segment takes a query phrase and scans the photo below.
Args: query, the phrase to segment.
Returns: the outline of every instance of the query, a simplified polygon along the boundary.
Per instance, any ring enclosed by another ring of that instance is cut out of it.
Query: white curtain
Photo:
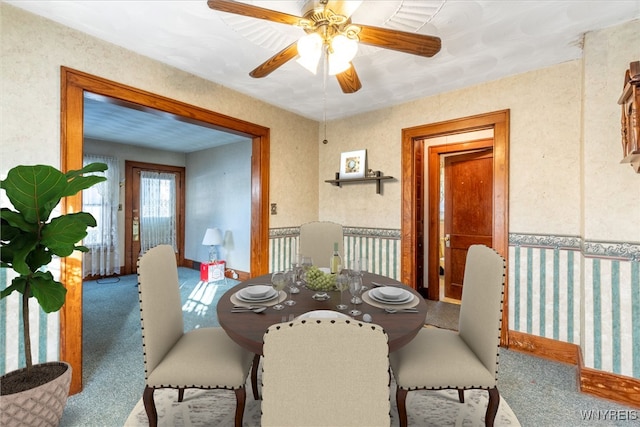
[[[176,234],[176,181],[175,174],[149,171],[142,171],[140,177],[140,225],[141,253],[145,253],[149,249],[161,244],[170,244],[177,253]]]
[[[107,180],[97,184],[83,191],[83,211],[91,213],[96,220],[97,226],[88,228],[88,234],[82,243],[89,249],[88,253],[83,254],[83,277],[90,276],[106,276],[120,273],[120,260],[118,234],[118,215],[120,179],[119,164],[116,158],[98,155],[84,154],[84,165],[96,162],[107,163],[108,169],[104,172],[94,174],[106,176]]]

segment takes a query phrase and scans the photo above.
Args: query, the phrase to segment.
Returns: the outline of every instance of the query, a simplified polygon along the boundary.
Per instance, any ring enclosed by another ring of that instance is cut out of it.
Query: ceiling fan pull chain
[[[324,59],[323,64],[323,122],[324,134],[323,145],[328,143],[327,137],[326,126],[326,115],[327,105],[326,98],[327,100],[326,93],[327,80],[328,66],[328,45],[325,45]]]

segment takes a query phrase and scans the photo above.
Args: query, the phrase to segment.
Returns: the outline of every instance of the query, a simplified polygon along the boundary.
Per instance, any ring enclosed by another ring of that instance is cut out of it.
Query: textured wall
[[[185,257],[195,261],[207,261],[209,249],[201,244],[207,228],[218,227],[224,233],[231,232],[232,240],[217,248],[219,258],[226,260],[226,267],[250,272],[251,186],[251,140],[244,141],[187,154],[186,220]]]
[[[134,53],[0,2],[0,86],[2,97],[0,104],[0,177],[4,177],[9,169],[18,164],[43,164],[60,165],[60,67],[65,66],[270,128],[271,155],[270,198],[280,206],[278,215],[270,217],[270,226],[275,227],[317,220],[318,204],[318,166],[317,149],[318,123],[301,117]],[[11,297],[0,302],[0,351],[4,352],[0,360],[0,373],[21,366],[18,343],[21,335],[16,315],[19,311],[18,298]],[[58,312],[49,316],[40,315],[37,310],[32,310],[34,337],[39,343],[34,350],[36,360],[58,360]],[[4,198],[1,206],[7,206]]]
[[[328,179],[337,168],[341,152],[366,148],[370,166],[396,177],[401,175],[401,133],[404,128],[505,109],[511,110],[509,207],[510,211],[510,229],[519,231],[576,234],[580,232],[580,185],[580,61],[572,61],[560,65],[476,86],[468,89],[422,99],[395,107],[330,123],[330,134],[340,135],[338,143],[321,146],[320,164],[321,178]],[[399,180],[394,182],[384,182],[384,196],[376,195],[374,189],[366,185],[352,185],[336,188],[324,183],[320,188],[320,218],[348,224],[365,224],[369,226],[397,228],[400,223],[401,184]],[[364,210],[376,213],[364,215]],[[556,184],[561,179],[563,186]]]
[[[583,159],[584,225],[584,236],[589,239],[604,241],[631,241],[640,242],[640,202],[640,176],[634,172],[629,164],[618,164],[622,158],[620,127],[621,107],[616,103],[622,92],[625,70],[629,68],[629,62],[640,60],[640,19],[627,24],[590,34],[585,36],[583,113],[584,131]]]
[[[318,123],[278,108],[173,68],[3,3],[0,3],[0,27],[2,42],[0,68],[2,132],[0,150],[0,175],[4,175],[11,166],[20,163],[45,163],[60,166],[60,65],[72,68],[270,128],[271,150],[270,198],[282,207],[277,216],[270,217],[270,226],[280,226],[311,221],[317,218],[317,191],[318,169],[317,149]]]

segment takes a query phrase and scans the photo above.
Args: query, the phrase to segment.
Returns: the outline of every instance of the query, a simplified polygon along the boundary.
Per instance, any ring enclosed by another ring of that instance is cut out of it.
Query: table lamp
[[[221,245],[223,242],[223,236],[221,230],[218,228],[208,228],[203,239],[202,244],[206,246],[210,246],[209,255],[209,261],[212,262],[216,261],[217,257],[217,252],[216,245]]]

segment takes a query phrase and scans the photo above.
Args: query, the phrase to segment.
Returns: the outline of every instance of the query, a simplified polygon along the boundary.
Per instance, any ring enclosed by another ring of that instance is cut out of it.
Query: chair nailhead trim
[[[203,389],[207,390],[220,389],[232,390],[245,388],[243,384],[237,387],[225,386],[218,386],[220,385],[212,386],[207,386],[185,385],[159,385],[157,386],[151,386],[151,388],[156,389],[170,388],[181,389],[191,389],[189,388],[198,389]]]

